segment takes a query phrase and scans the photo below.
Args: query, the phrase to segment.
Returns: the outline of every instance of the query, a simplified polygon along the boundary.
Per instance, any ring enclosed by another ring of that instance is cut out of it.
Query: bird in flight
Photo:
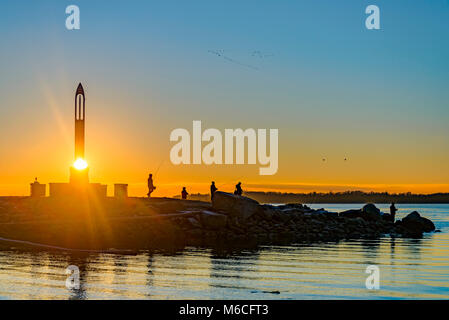
[[[224,50],[208,50],[208,52],[217,56],[224,59],[225,60],[234,64],[235,64],[248,68],[255,70],[259,70],[260,69],[256,67],[251,65],[240,62],[224,54]]]

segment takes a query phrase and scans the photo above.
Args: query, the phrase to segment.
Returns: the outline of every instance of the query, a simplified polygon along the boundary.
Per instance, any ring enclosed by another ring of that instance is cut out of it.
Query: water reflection
[[[303,244],[287,246],[264,246],[256,248],[189,248],[137,253],[130,255],[99,253],[77,254],[70,252],[50,252],[0,247],[0,298],[17,299],[228,299],[340,299],[429,298],[449,298],[449,204],[433,216],[427,211],[426,215],[436,221],[441,233],[430,234],[422,239],[385,238],[373,240],[354,240],[335,243]],[[381,291],[367,290],[365,286],[366,275],[365,268],[371,264],[378,265],[381,270]],[[80,271],[80,289],[67,289],[65,283],[67,276],[64,271],[70,265],[77,265]]]
[[[391,237],[389,241],[390,245],[390,260],[389,260],[391,265],[394,266],[395,264],[395,247],[396,239],[393,237]]]
[[[360,242],[364,259],[364,263],[367,265],[377,264],[379,252],[381,242],[382,241],[377,239],[375,240],[360,240]]]
[[[247,279],[253,275],[251,274],[257,271],[255,267],[259,258],[260,252],[255,250],[250,251],[246,250],[227,248],[219,248],[221,249],[216,249],[211,252],[210,260],[211,264],[210,273],[210,277],[218,280],[211,282],[210,286],[215,287],[228,287],[230,282],[232,287],[237,287],[241,288],[244,287],[242,279]]]
[[[148,289],[149,288],[153,287],[154,283],[154,276],[152,271],[154,258],[153,259],[153,255],[151,252],[147,254],[147,261],[146,268],[147,274],[145,284],[146,285]],[[148,290],[147,297],[151,297],[151,292],[152,291]]]
[[[412,256],[414,260],[420,260],[421,258],[421,250],[423,242],[423,240],[421,239],[415,238],[417,239],[407,239],[404,241],[406,245],[405,246],[405,250]]]

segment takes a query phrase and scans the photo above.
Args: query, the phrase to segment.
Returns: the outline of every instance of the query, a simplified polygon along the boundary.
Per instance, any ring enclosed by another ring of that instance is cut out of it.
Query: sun
[[[79,170],[83,170],[87,168],[88,166],[87,162],[83,159],[82,158],[78,158],[74,163],[73,165],[75,169]]]

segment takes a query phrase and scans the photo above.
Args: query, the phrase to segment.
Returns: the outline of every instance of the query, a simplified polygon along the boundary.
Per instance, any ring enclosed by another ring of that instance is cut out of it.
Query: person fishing
[[[395,203],[393,202],[390,207],[390,211],[391,219],[394,223],[395,219],[396,212],[399,210],[395,207]]]
[[[148,193],[147,195],[149,199],[151,196],[151,194],[156,188],[153,183],[153,181],[152,174],[149,174],[148,181],[147,180],[148,184]]]
[[[181,193],[182,199],[185,200],[187,199],[188,192],[186,191],[186,187],[183,187],[183,189]]]
[[[243,191],[241,187],[241,182],[238,182],[238,183],[235,187],[234,195],[242,196]]]
[[[213,180],[212,183],[210,187],[211,198],[211,202],[213,200],[214,194],[218,189],[217,188],[215,185],[215,183]]]

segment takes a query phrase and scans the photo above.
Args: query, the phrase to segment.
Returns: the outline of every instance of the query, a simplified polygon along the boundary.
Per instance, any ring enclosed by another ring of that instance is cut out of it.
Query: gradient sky
[[[103,1],[20,0],[0,1],[0,195],[28,195],[30,182],[37,176],[42,183],[69,181],[69,167],[73,162],[73,105],[76,86],[82,81],[87,97],[86,159],[89,163],[91,182],[129,183],[130,195],[144,195],[147,174],[157,171],[154,196],[175,195],[185,184],[191,193],[206,192],[213,177],[220,189],[232,191],[236,180],[242,180],[244,189],[294,191],[334,191],[358,189],[380,191],[449,192],[449,0],[293,1]],[[170,132],[177,127],[191,129],[193,120],[201,120],[204,128],[279,128],[279,170],[275,176],[258,176],[259,165],[195,166],[175,166],[170,163]],[[381,30],[373,31],[365,29],[365,7],[371,4],[379,5],[381,12]],[[81,13],[81,30],[69,31],[65,28],[65,7],[71,4],[79,5]],[[219,50],[234,62],[212,54]]]

